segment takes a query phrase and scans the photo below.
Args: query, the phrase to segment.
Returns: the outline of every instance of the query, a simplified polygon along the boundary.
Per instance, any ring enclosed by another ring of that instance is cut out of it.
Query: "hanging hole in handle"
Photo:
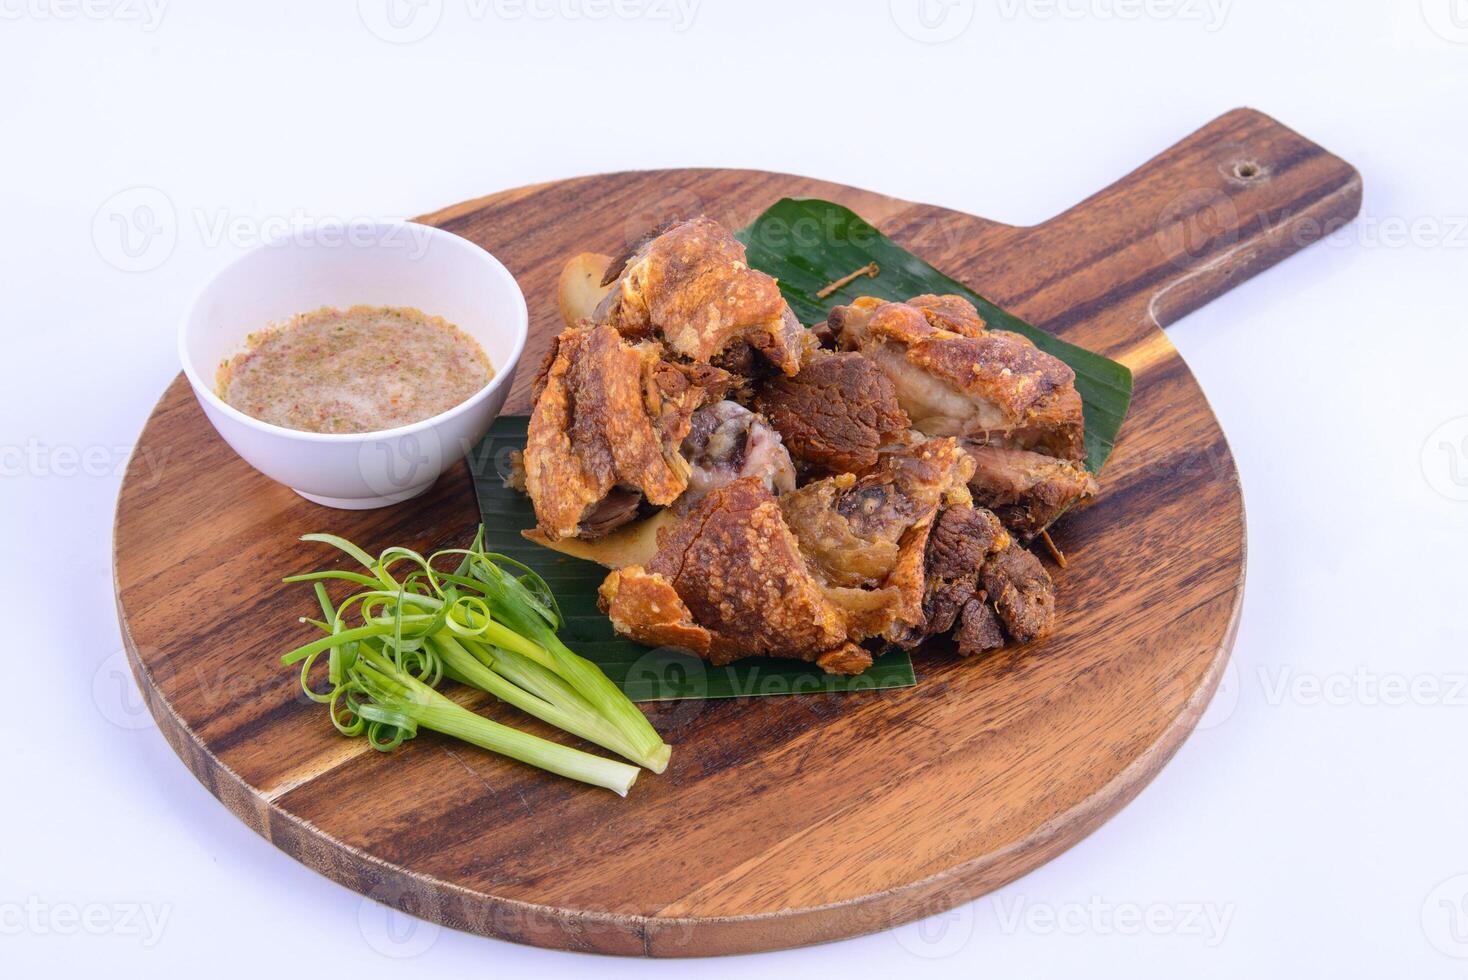
[[[1257,163],[1251,160],[1242,160],[1235,163],[1233,167],[1233,172],[1234,176],[1242,180],[1250,180],[1257,177],[1262,173],[1261,169]]]

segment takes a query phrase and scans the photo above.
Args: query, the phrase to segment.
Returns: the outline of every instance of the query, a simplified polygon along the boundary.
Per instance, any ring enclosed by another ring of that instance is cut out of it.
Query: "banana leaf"
[[[542,575],[559,601],[565,620],[560,636],[570,648],[595,663],[634,701],[856,691],[911,686],[916,682],[908,653],[896,650],[882,655],[865,673],[851,678],[829,675],[805,661],[779,659],[754,659],[718,667],[687,654],[666,648],[652,649],[617,636],[596,604],[597,591],[608,572],[601,566],[553,552],[524,539],[519,533],[536,525],[530,498],[503,485],[512,451],[524,449],[528,417],[502,415],[468,457],[486,534],[485,549],[518,559]]]
[[[749,266],[775,277],[794,313],[808,326],[824,321],[830,308],[866,295],[889,300],[905,300],[924,293],[961,295],[974,304],[990,328],[1012,331],[1031,339],[1038,348],[1059,358],[1075,371],[1077,389],[1083,401],[1088,469],[1099,472],[1111,451],[1132,397],[1132,375],[1125,366],[1054,336],[1015,317],[893,242],[849,209],[826,200],[784,198],[735,235],[746,245]],[[860,277],[823,299],[816,292],[873,261],[881,270],[875,278]]]

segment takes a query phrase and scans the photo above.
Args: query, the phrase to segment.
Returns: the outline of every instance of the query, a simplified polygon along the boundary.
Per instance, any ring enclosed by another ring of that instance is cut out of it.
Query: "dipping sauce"
[[[486,385],[495,372],[479,343],[449,322],[411,308],[356,306],[346,310],[323,308],[246,337],[246,350],[220,365],[215,390],[227,404],[259,420],[292,429],[323,433],[358,433],[389,429],[430,418],[463,402]]]

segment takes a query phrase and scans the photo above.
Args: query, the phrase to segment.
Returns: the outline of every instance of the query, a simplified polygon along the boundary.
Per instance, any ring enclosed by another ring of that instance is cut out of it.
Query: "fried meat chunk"
[[[524,484],[533,501],[539,526],[548,539],[602,535],[635,517],[643,501],[658,507],[673,503],[687,488],[691,468],[677,450],[690,429],[692,414],[707,401],[719,397],[728,380],[724,373],[705,366],[674,365],[662,359],[656,344],[631,344],[609,326],[568,328],[557,338],[535,387],[535,403],[523,456]]]
[[[754,656],[787,656],[814,661],[830,672],[855,672],[870,665],[871,655],[860,643],[870,638],[888,639],[922,629],[928,531],[942,506],[969,500],[966,484],[973,464],[952,439],[931,441],[907,451],[883,454],[879,467],[860,478],[847,474],[813,483],[776,499],[760,477],[746,477],[710,490],[675,527],[660,534],[657,555],[645,565],[614,570],[601,587],[601,602],[619,632],[645,643],[682,646],[717,664]]]
[[[781,295],[775,279],[748,266],[743,245],[717,221],[701,216],[674,224],[640,243],[623,261],[613,261],[606,276],[612,288],[596,309],[593,320],[612,326],[630,339],[660,338],[674,354],[693,362],[710,363],[724,355],[737,359],[747,346],[783,373],[791,376],[799,370],[805,331]]]
[[[973,507],[954,507],[946,510],[940,517],[929,538],[926,559],[925,623],[921,633],[908,638],[913,643],[924,638],[952,633],[960,654],[967,656],[1003,646],[1006,640],[993,610],[988,604],[979,579],[986,562],[1009,546],[1009,535],[999,519],[990,511]]]
[[[899,405],[893,383],[868,359],[855,352],[833,354],[823,352],[814,354],[794,377],[776,377],[763,386],[755,398],[755,406],[779,432],[793,457],[818,472],[855,473],[875,467],[880,448],[900,442],[911,426],[907,415]]]
[[[969,483],[975,502],[994,511],[1006,525],[1024,541],[1030,540],[1071,507],[1089,502],[1099,491],[1097,480],[1079,462],[1060,460],[1030,451],[982,445],[968,447],[967,451],[976,461],[975,473]]]
[[[761,416],[732,401],[724,400],[700,409],[693,415],[689,431],[681,443],[681,453],[689,462],[691,469],[688,487],[678,502],[679,508],[687,508],[715,488],[746,477],[757,477],[775,494],[793,491],[796,481],[795,468],[778,432],[771,428]]]
[[[1041,637],[1049,632],[1054,623],[1055,601],[1053,581],[1037,557],[1022,546],[1014,544],[986,562],[980,577],[980,582],[1009,636],[1016,642],[1025,643]]]
[[[1082,459],[1085,454],[1083,409],[1072,371],[1064,362],[1037,349],[1030,340],[1011,332],[984,329],[976,310],[960,297],[924,297],[912,303],[892,303],[869,297],[832,309],[826,324],[840,346],[868,357],[893,383],[899,403],[911,419],[913,427],[927,435],[960,436],[972,442],[1035,450],[1061,459]]]
[[[848,473],[816,481],[776,499],[762,479],[751,475],[711,489],[678,524],[659,532],[657,553],[648,562],[612,571],[600,589],[600,603],[618,632],[644,643],[685,648],[717,665],[756,656],[787,656],[815,662],[828,672],[857,673],[871,664],[872,644],[914,646],[925,637],[953,632],[961,653],[970,654],[1043,635],[1053,618],[1053,584],[1036,558],[1018,545],[993,512],[971,506],[966,485],[973,463],[953,439],[936,439],[899,452],[883,453],[878,467],[859,477]]]
[[[844,612],[828,599],[811,572],[774,496],[759,478],[749,477],[711,490],[673,530],[660,534],[659,549],[651,561],[612,572],[600,588],[600,602],[618,632],[650,645],[678,645],[718,665],[751,656],[789,657],[850,667],[852,663]]]
[[[921,637],[952,633],[960,654],[967,656],[1003,646],[1007,638],[1024,644],[1047,633],[1054,622],[1054,582],[1037,558],[1014,540],[998,517],[986,508],[957,506],[944,510],[928,539],[924,610],[927,617]]]
[[[924,621],[925,553],[930,530],[943,507],[969,504],[967,484],[973,464],[952,439],[934,439],[909,448],[880,454],[878,465],[860,477],[848,473],[813,482],[781,498],[782,511],[812,569],[825,586],[827,595],[847,612],[852,640],[880,637],[894,643],[922,630]]]

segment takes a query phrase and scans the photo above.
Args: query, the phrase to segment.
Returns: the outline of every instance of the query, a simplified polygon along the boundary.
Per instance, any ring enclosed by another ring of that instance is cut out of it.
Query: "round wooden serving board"
[[[429,550],[467,544],[479,517],[466,468],[448,472],[426,497],[372,512],[319,508],[253,471],[214,434],[180,376],[164,394],[143,431],[120,494],[115,525],[115,590],[131,667],[163,734],[194,774],[238,817],[296,859],[359,892],[457,928],[538,945],[620,954],[683,956],[767,950],[864,934],[949,908],[1019,877],[1078,841],[1131,800],[1178,748],[1213,694],[1234,636],[1246,568],[1244,510],[1233,459],[1203,393],[1160,327],[1352,218],[1360,205],[1360,178],[1350,166],[1262,114],[1241,109],[1223,116],[1096,196],[1044,224],[1025,229],[807,178],[751,171],[679,170],[601,175],[520,188],[450,208],[423,219],[483,244],[517,276],[531,305],[532,335],[506,411],[527,412],[529,381],[558,325],[553,283],[565,259],[583,250],[613,253],[667,214],[702,211],[739,228],[781,196],[821,196],[847,205],[931,263],[1035,324],[1128,364],[1135,375],[1135,399],[1094,505],[1063,520],[1056,535],[1070,566],[1058,571],[1059,629],[1044,642],[965,663],[945,653],[916,654],[916,687],[854,694],[748,698],[645,706],[675,750],[667,773],[643,776],[625,800],[427,733],[389,757],[337,734],[275,657],[312,634],[295,619],[313,610],[309,591],[280,584],[282,575],[337,563],[330,550],[296,541],[306,531],[336,531],[374,552],[394,543]],[[464,699],[493,717],[536,731],[531,719],[483,699]]]

